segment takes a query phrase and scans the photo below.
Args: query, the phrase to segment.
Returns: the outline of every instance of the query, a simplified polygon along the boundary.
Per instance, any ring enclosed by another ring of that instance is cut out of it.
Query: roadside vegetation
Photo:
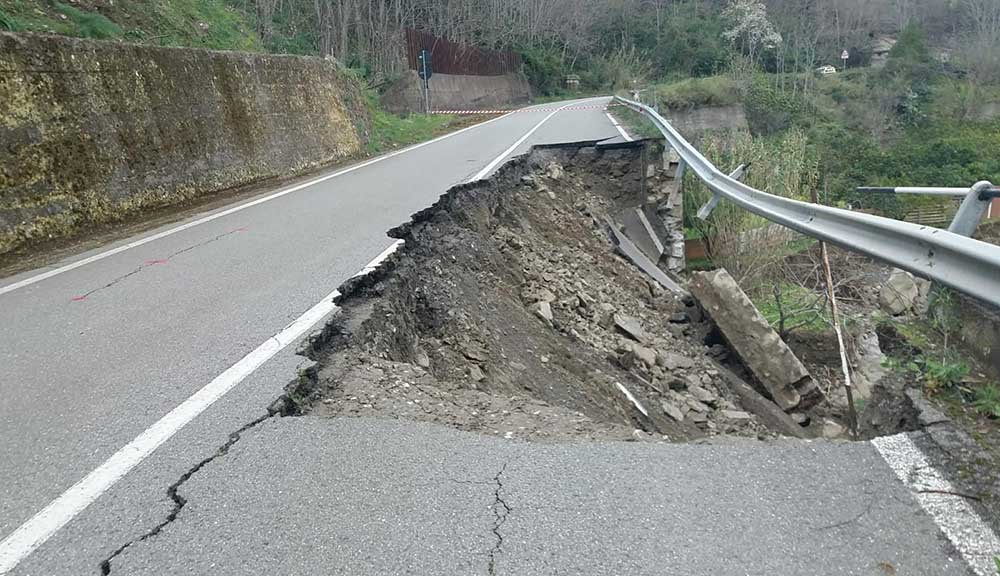
[[[388,112],[379,106],[377,94],[371,90],[367,90],[365,96],[369,115],[371,119],[369,137],[366,150],[369,155],[376,155],[412,144],[431,139],[448,131],[461,120],[452,115],[412,114],[401,116]]]
[[[134,0],[64,2],[44,0],[1,0],[0,5],[0,29],[17,32],[50,33],[104,40],[116,39],[125,41],[167,46],[181,46],[252,51],[261,50],[262,46],[243,13],[223,0],[172,0],[160,2],[149,2]]]

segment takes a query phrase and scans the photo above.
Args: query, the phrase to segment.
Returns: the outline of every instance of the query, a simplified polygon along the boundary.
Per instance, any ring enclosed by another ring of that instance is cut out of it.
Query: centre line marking
[[[123,447],[0,542],[0,575],[5,575],[159,447],[262,365],[338,308],[332,301],[340,294],[335,290],[287,326],[246,355]],[[257,200],[111,250],[1,289],[1,294],[166,236],[194,226],[278,197],[317,183],[500,119],[501,117],[364,163]],[[481,179],[500,163],[565,105],[549,114],[517,141],[472,178],[468,182]],[[353,277],[370,274],[403,243],[398,239]]]

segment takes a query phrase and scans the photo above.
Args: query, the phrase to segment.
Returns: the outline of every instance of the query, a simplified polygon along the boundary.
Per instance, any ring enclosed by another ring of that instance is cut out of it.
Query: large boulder
[[[880,307],[887,313],[894,316],[903,314],[912,308],[920,295],[920,289],[912,274],[902,270],[894,269],[885,284],[881,288],[879,298]]]
[[[749,298],[725,269],[710,272],[694,273],[689,288],[718,327],[727,341],[771,398],[782,410],[803,409],[814,405],[822,399],[822,393],[802,363],[758,311]]]

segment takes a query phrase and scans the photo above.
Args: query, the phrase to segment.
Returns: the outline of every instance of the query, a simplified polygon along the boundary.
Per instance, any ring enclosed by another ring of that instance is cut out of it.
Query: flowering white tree
[[[723,37],[730,42],[737,53],[747,58],[751,69],[755,67],[762,53],[766,50],[775,49],[782,41],[782,36],[768,19],[766,5],[760,0],[731,0],[722,14],[729,24],[729,28],[723,33]]]

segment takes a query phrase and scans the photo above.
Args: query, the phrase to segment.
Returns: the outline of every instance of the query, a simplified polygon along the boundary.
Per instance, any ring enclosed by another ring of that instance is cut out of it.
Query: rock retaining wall
[[[331,61],[312,58],[153,47],[50,36],[1,33],[0,38],[0,255],[36,239],[67,235],[85,225],[116,220],[143,209],[172,204],[271,177],[291,174],[360,153],[366,137],[367,116],[359,88]]]

